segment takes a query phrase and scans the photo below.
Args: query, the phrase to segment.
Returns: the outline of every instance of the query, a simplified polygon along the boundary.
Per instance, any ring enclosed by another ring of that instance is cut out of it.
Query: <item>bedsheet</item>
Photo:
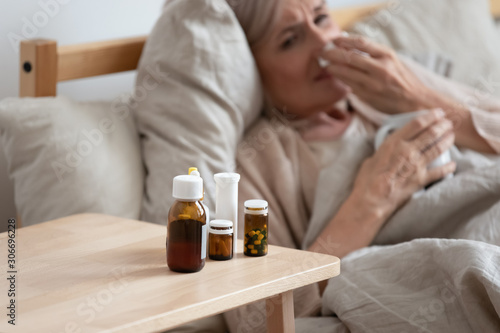
[[[336,325],[327,325],[321,331],[312,320],[309,330],[315,332],[384,332],[388,333],[417,332],[500,332],[500,280],[498,270],[500,259],[500,247],[478,241],[467,240],[419,239],[397,245],[372,247],[353,253],[344,259],[341,276],[327,286],[323,299],[323,315],[336,315],[332,321],[341,321]]]

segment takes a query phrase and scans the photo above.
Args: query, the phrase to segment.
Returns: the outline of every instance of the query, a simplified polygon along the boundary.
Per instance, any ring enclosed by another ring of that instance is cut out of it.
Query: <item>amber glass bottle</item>
[[[203,197],[203,187],[201,177],[185,175],[174,177],[173,195],[176,200],[170,209],[168,217],[166,246],[167,250],[167,262],[168,266],[172,271],[181,272],[196,272],[201,270],[205,264],[207,242],[206,215],[202,204],[199,200]]]
[[[249,200],[244,202],[245,209],[244,232],[245,230],[244,241],[244,254],[248,256],[262,256],[267,255],[268,251],[268,203],[264,200]]]
[[[209,258],[213,260],[228,260],[232,259],[233,255],[233,225],[232,221],[224,220],[214,220],[210,222],[209,229]]]

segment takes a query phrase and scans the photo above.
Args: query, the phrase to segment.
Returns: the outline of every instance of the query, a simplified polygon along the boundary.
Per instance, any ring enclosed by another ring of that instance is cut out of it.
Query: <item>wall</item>
[[[3,1],[0,14],[0,99],[13,96],[18,96],[18,70],[19,66],[17,40],[29,38],[45,38],[57,40],[60,45],[79,43],[148,34],[158,16],[164,0],[109,0],[105,1],[93,0],[80,1],[70,0],[23,0],[21,1]],[[134,73],[123,73],[96,79],[86,79],[58,84],[58,93],[81,100],[96,99],[109,99],[123,92],[130,91],[133,85]],[[0,147],[0,214],[0,232],[5,226],[8,218],[15,216],[12,185],[7,176],[6,163],[2,148]],[[369,0],[327,0],[332,7],[339,7],[377,1]]]

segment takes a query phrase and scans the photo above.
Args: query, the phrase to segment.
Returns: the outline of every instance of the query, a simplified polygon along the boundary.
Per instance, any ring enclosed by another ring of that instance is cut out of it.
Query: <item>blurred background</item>
[[[109,0],[105,1],[91,0],[83,1],[61,0],[25,0],[21,1],[3,0],[0,12],[0,56],[0,99],[18,96],[19,75],[18,42],[22,39],[44,38],[57,40],[60,45],[72,44],[143,35],[150,31],[159,15],[164,0]],[[58,93],[79,100],[87,100],[110,99],[122,93],[132,91],[135,73],[131,72],[109,75],[104,78],[76,80],[58,85]],[[7,175],[7,168],[3,148],[0,148],[0,231],[5,231],[8,218],[16,217],[13,199],[13,186]],[[379,2],[376,0],[327,0],[331,8],[339,8],[343,6]]]

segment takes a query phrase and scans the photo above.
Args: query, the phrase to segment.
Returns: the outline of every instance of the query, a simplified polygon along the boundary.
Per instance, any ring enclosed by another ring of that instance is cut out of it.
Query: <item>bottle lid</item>
[[[214,180],[215,178],[216,183],[223,184],[234,183],[238,183],[240,179],[240,175],[237,173],[219,173],[214,175]]]
[[[268,202],[264,200],[260,200],[254,199],[253,200],[249,200],[245,201],[244,206],[244,213],[247,214],[257,215],[266,214],[268,213]]]
[[[232,234],[233,232],[233,222],[228,220],[214,220],[210,222],[209,227],[209,231],[210,233],[222,235],[223,234]]]
[[[197,168],[195,167],[190,167],[188,170],[188,175],[200,176],[200,174]]]
[[[191,175],[181,175],[175,177],[173,181],[173,196],[175,199],[186,200],[200,200],[203,196],[203,182],[201,178],[197,176]]]

